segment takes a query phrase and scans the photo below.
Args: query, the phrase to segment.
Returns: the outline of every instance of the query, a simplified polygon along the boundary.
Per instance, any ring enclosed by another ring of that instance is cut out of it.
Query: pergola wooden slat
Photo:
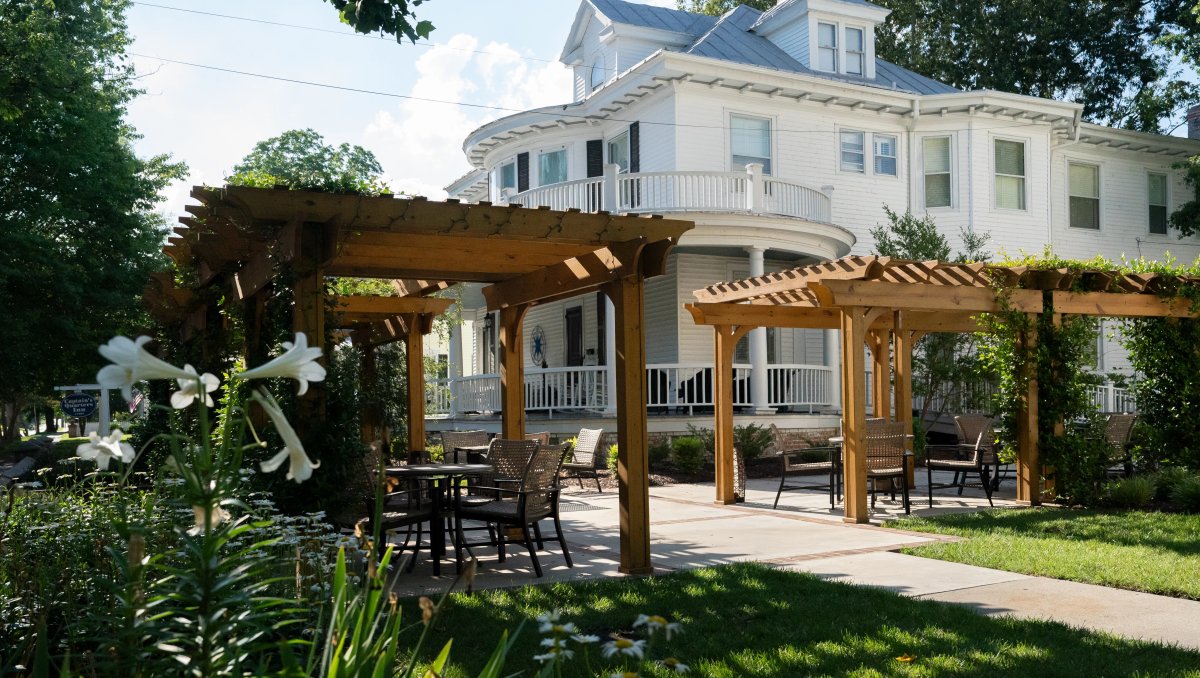
[[[488,311],[500,311],[502,435],[518,439],[525,435],[522,322],[529,307],[560,298],[598,291],[610,297],[616,310],[616,391],[619,460],[621,570],[628,573],[650,573],[643,279],[664,273],[667,253],[693,223],[656,217],[565,211],[382,196],[377,197],[241,187],[195,187],[191,196],[201,204],[191,206],[164,250],[178,265],[194,268],[206,284],[226,284],[229,299],[261,305],[263,290],[273,279],[275,262],[288,263],[294,276],[293,327],[320,348],[327,328],[350,328],[354,342],[365,349],[364,379],[373,374],[373,348],[392,341],[407,342],[409,448],[425,446],[422,337],[453,301],[428,296],[459,282],[484,282]],[[189,290],[178,290],[168,278],[147,287],[147,303],[163,316],[182,322],[184,331],[196,331],[207,314]],[[392,280],[397,297],[325,297],[327,276],[372,277]],[[323,410],[323,389],[315,384],[300,402],[302,420],[320,416]],[[364,436],[376,436],[377,423],[364,415]]]
[[[891,416],[891,375],[894,371],[895,417],[912,427],[912,345],[927,332],[980,332],[977,315],[1009,310],[1031,314],[1043,313],[1048,302],[1054,313],[1114,317],[1196,317],[1186,299],[1155,296],[1180,284],[1198,285],[1200,280],[1102,270],[1050,270],[930,261],[920,262],[870,256],[851,256],[842,259],[713,286],[694,292],[697,302],[686,306],[697,324],[713,326],[715,338],[717,502],[728,503],[734,501],[732,481],[732,345],[754,327],[840,329],[842,340],[841,374],[847,523],[868,521],[865,455],[865,345],[872,351],[875,416]],[[1038,460],[1037,381],[1030,378],[1022,412],[1018,413],[1018,501],[1038,504],[1041,494]],[[1018,339],[1028,348],[1037,344],[1036,332],[1029,332]],[[1006,287],[1001,301],[993,280]]]

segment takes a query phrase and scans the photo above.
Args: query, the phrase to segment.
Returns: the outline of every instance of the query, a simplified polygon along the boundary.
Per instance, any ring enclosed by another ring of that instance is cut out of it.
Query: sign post
[[[110,389],[101,387],[97,384],[82,384],[71,386],[56,386],[55,391],[70,391],[71,393],[63,396],[60,402],[63,412],[68,416],[78,418],[87,418],[99,410],[98,432],[101,437],[106,436],[110,434],[111,416],[109,400]],[[99,391],[98,403],[96,397],[82,391]]]

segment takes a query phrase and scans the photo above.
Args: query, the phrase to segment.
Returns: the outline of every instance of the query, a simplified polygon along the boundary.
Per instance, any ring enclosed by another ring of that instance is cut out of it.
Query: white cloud
[[[378,111],[364,131],[364,144],[376,152],[388,174],[389,183],[394,189],[438,199],[446,197],[443,187],[470,169],[461,149],[466,136],[481,124],[516,111],[569,101],[571,97],[571,72],[560,64],[523,59],[520,53],[505,43],[491,42],[480,48],[477,37],[457,33],[445,43],[429,50],[416,63],[417,79],[408,94],[425,99],[482,104],[511,110],[481,109],[409,99],[392,108]]]

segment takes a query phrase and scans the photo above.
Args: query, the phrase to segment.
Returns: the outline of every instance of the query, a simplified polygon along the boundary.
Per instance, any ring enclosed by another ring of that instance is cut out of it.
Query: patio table
[[[445,556],[446,514],[444,508],[446,504],[445,498],[446,490],[453,486],[457,492],[458,485],[452,481],[466,477],[475,477],[492,472],[494,468],[488,464],[470,463],[464,464],[442,463],[444,464],[431,463],[427,464],[410,464],[405,466],[387,467],[386,474],[390,477],[404,479],[426,480],[430,483],[434,513],[431,522],[430,536],[434,575],[440,575],[440,561]],[[456,571],[461,568],[461,563],[456,557]]]
[[[455,463],[459,463],[462,457],[459,453],[465,453],[465,457],[468,463],[483,463],[486,458],[490,445],[486,445],[463,446],[456,446],[453,450],[453,459]]]

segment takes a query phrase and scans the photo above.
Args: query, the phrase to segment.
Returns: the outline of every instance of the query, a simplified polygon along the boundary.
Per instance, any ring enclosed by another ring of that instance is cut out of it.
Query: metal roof
[[[689,34],[698,35],[708,29],[717,19],[711,16],[683,11],[616,0],[589,0],[594,7],[611,20],[615,22]]]

